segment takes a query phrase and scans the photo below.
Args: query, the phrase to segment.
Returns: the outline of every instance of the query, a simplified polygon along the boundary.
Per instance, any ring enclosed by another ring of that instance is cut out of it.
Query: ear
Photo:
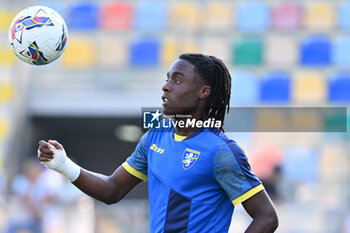
[[[211,93],[211,87],[207,85],[203,85],[200,90],[200,99],[205,99],[209,97]]]

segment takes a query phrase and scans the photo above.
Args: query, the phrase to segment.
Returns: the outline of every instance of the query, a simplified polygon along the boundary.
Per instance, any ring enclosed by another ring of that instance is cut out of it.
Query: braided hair
[[[223,131],[223,125],[226,112],[228,113],[230,105],[231,85],[231,77],[229,72],[227,68],[223,62],[219,59],[213,56],[209,56],[201,54],[186,53],[179,56],[179,58],[187,61],[194,65],[195,72],[199,75],[205,84],[210,86],[212,90],[210,96],[208,104],[204,112],[204,116],[205,120],[210,118],[214,118],[216,120],[220,120],[222,123],[220,130]]]

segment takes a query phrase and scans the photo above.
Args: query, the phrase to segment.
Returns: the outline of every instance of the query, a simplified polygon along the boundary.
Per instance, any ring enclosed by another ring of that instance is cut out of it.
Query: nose
[[[170,91],[169,82],[170,81],[167,81],[162,88],[162,91],[165,92],[169,92]]]

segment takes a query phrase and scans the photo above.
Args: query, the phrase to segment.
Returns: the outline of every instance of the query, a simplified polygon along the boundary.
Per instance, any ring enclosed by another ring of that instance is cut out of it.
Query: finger
[[[41,151],[40,150],[39,148],[37,152],[38,154],[38,158],[50,158],[50,159],[54,158],[54,153],[45,153]]]
[[[52,145],[49,143],[43,140],[40,140],[39,143],[40,146],[48,149],[52,148]]]
[[[52,148],[49,149],[42,146],[39,146],[39,152],[53,155],[54,153],[54,149]]]
[[[50,158],[46,158],[40,157],[37,159],[41,162],[49,162],[52,160]]]
[[[64,149],[62,145],[58,142],[55,140],[49,140],[48,142],[52,145],[57,149],[62,150]]]
[[[38,157],[39,158],[49,158],[50,159],[54,158],[54,156],[50,154],[40,153]]]

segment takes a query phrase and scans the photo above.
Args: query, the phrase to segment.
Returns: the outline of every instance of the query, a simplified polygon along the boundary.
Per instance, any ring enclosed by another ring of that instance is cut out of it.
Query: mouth
[[[164,96],[162,96],[163,103],[162,104],[163,106],[167,104],[168,104],[169,100],[168,97]]]

